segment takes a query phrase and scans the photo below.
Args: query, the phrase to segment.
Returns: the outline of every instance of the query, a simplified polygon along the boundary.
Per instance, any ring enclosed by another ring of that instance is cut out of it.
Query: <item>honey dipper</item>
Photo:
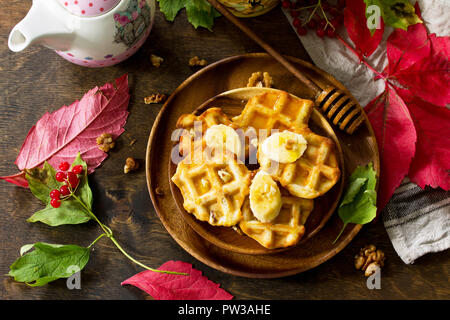
[[[340,129],[350,134],[354,132],[364,120],[363,112],[361,107],[358,102],[343,91],[332,86],[328,86],[324,88],[320,87],[305,75],[301,74],[298,69],[257,35],[250,29],[235,17],[232,13],[216,0],[208,0],[209,3],[250,38],[258,44],[270,55],[282,65],[300,81],[311,90],[314,92],[316,105],[329,120]]]

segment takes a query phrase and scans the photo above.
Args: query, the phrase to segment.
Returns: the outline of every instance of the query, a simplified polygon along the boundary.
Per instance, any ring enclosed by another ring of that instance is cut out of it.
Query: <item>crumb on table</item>
[[[156,93],[144,98],[144,103],[147,104],[160,103],[164,102],[167,98],[168,97],[164,94]]]
[[[159,67],[164,60],[163,58],[158,56],[154,54],[151,54],[151,62],[154,67]]]
[[[207,65],[208,64],[206,60],[205,59],[201,59],[197,56],[193,56],[189,61],[189,66],[199,66],[203,67]]]

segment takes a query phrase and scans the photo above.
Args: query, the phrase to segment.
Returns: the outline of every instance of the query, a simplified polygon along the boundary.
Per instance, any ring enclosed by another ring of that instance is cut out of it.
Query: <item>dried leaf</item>
[[[158,273],[147,270],[139,273],[121,283],[123,285],[134,285],[150,295],[156,300],[229,300],[234,297],[224,290],[220,288],[220,285],[213,282],[202,276],[202,272],[193,268],[191,264],[180,261],[169,261],[160,266],[159,270],[173,271],[190,274],[188,276]]]
[[[128,76],[124,75],[116,80],[115,84],[109,83],[100,88],[96,87],[87,92],[80,101],[76,101],[69,106],[64,106],[52,113],[46,113],[30,130],[23,144],[15,163],[21,171],[42,166],[45,161],[49,162],[53,167],[57,167],[60,162],[65,161],[71,163],[79,151],[88,166],[88,172],[92,173],[108,155],[100,150],[96,143],[96,138],[104,132],[111,133],[115,139],[122,133],[128,114],[127,110],[129,101],[128,82]],[[21,174],[2,178],[4,180],[24,186],[20,178]]]

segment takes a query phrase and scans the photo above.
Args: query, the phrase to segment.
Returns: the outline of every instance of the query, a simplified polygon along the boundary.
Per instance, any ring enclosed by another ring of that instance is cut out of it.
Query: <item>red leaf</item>
[[[413,121],[404,102],[393,88],[387,86],[385,92],[370,102],[366,107],[367,112],[375,133],[380,152],[381,163],[380,182],[377,205],[380,212],[384,208],[394,192],[408,172],[410,164],[415,152],[415,145],[417,137]]]
[[[1,177],[0,178],[1,179],[14,184],[21,187],[28,188],[28,182],[25,177],[25,172],[20,172],[20,173],[13,175],[9,176]]]
[[[348,35],[353,42],[359,55],[360,60],[364,56],[368,57],[375,51],[382,39],[384,31],[384,23],[381,19],[381,27],[375,31],[373,36],[367,26],[367,21],[365,12],[366,10],[366,5],[363,0],[347,0],[345,9],[344,10],[344,24],[347,30]]]
[[[29,169],[40,166],[47,160],[54,168],[62,161],[72,162],[79,151],[82,157],[87,163],[89,173],[93,172],[108,155],[99,149],[95,139],[103,133],[111,133],[114,139],[124,131],[123,127],[128,115],[127,109],[129,100],[128,83],[128,76],[124,75],[116,80],[115,85],[109,83],[100,88],[96,87],[87,92],[80,101],[76,101],[69,106],[64,106],[52,113],[46,113],[30,130],[25,140],[15,163],[20,170]]]
[[[408,68],[400,71],[395,74],[396,79],[404,86],[412,91],[421,98],[436,105],[445,106],[450,102],[450,88],[448,84],[450,83],[450,65],[449,61],[450,55],[450,37],[437,37],[434,35],[430,35],[431,46],[431,50],[428,56],[415,63]]]
[[[450,81],[450,37],[438,37],[434,34],[428,35],[424,24],[416,24],[408,27],[407,31],[397,29],[389,36],[387,44],[387,51],[389,64],[385,71],[390,78],[395,78],[403,86],[409,89],[418,96],[427,101],[440,106],[446,106],[450,101],[450,88],[448,84]],[[416,12],[420,17],[420,9],[416,2]]]
[[[387,45],[387,55],[389,63],[387,68],[387,72],[389,75],[393,75],[397,72],[409,67],[415,63],[421,60],[429,55],[431,48],[431,44],[428,37],[427,31],[424,25],[420,23],[409,26],[407,31],[400,29],[395,29],[388,38]]]
[[[450,110],[444,107],[436,106],[426,102],[419,98],[414,96],[406,90],[398,90],[399,94],[407,104],[415,124],[418,140],[416,146],[416,152],[412,162],[408,175],[411,180],[422,188],[428,185],[434,188],[440,187],[446,190],[450,190]]]
[[[193,268],[191,264],[180,261],[169,261],[160,266],[159,270],[173,271],[190,274],[188,276],[159,273],[148,270],[139,273],[121,283],[121,285],[134,285],[150,295],[156,300],[231,300],[233,296],[219,287],[220,285],[213,282],[202,276],[202,272]]]

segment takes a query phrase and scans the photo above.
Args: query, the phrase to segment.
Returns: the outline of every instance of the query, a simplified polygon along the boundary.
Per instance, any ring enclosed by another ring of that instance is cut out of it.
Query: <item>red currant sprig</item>
[[[339,1],[334,1],[334,4],[328,3],[331,1],[325,0],[299,0],[295,1],[289,0],[284,0],[282,3],[282,7],[290,10],[290,14],[293,19],[292,23],[300,36],[307,35],[308,29],[315,30],[316,35],[321,38],[326,36],[332,38],[336,35],[336,30],[343,22],[343,9],[345,6],[345,0]],[[300,11],[308,11],[306,20],[304,22],[300,16]]]
[[[83,173],[83,165],[76,165],[69,172],[70,164],[67,162],[61,162],[59,166],[60,171],[55,174],[55,179],[59,182],[64,182],[65,184],[61,186],[59,190],[54,189],[50,192],[50,196],[51,200],[50,203],[52,207],[57,208],[61,206],[61,201],[67,198],[75,191],[78,185],[80,180],[78,176]]]

